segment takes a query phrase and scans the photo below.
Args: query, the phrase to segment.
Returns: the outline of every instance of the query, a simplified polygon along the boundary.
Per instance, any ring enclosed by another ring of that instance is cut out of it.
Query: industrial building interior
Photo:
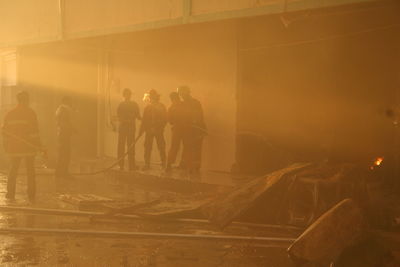
[[[352,266],[400,266],[400,131],[400,2],[391,0],[120,0],[1,0],[0,6],[0,117],[2,128],[0,155],[0,202],[0,235],[5,236],[0,248],[0,262],[7,266],[31,265],[46,266]],[[145,112],[150,105],[145,96],[155,91],[167,112],[168,122],[162,132],[168,155],[178,128],[171,120],[171,93],[178,92],[183,106],[186,100],[179,90],[188,87],[190,98],[200,102],[205,125],[199,150],[201,166],[192,171],[189,161],[193,134],[183,133],[177,161],[171,169],[166,168],[157,136],[152,148],[151,166],[146,158],[148,132],[141,133],[139,128],[145,125]],[[35,146],[17,131],[9,133],[8,120],[21,105],[21,92],[30,96],[29,108],[37,117],[40,147],[36,147],[34,176],[23,165],[13,190],[13,160],[25,157],[10,151],[10,141],[31,148]],[[137,103],[142,117],[136,123],[133,134],[134,143],[127,146],[122,158],[117,150],[122,127],[119,107],[124,100],[126,89],[133,93],[130,101]],[[70,120],[74,130],[68,148],[70,159],[68,177],[58,177],[56,171],[62,154],[58,113],[67,97],[70,101]],[[128,170],[119,165],[130,157],[130,152],[134,153],[137,166]],[[34,200],[30,194],[31,180],[33,176],[36,190]],[[12,199],[8,198],[9,191],[14,190]]]

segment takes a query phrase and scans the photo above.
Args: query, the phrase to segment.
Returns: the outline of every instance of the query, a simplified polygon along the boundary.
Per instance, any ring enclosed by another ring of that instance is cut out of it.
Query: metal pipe
[[[130,238],[169,238],[176,239],[193,239],[198,240],[198,239],[214,241],[213,240],[229,241],[266,242],[278,242],[291,243],[295,241],[295,238],[262,237],[254,236],[240,236],[226,235],[228,236],[220,235],[207,235],[185,234],[164,233],[144,232],[129,232],[107,231],[89,231],[83,230],[61,229],[37,228],[0,228],[0,233],[35,234],[50,234],[73,235],[95,236],[98,237],[115,237],[119,238],[123,237]]]

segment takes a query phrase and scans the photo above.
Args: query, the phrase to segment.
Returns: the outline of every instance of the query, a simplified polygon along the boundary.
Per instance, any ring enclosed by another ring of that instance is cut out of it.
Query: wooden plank
[[[224,228],[255,204],[255,203],[266,195],[273,193],[277,186],[283,182],[289,175],[311,166],[311,163],[297,163],[285,168],[274,172],[270,174],[252,181],[214,199],[202,207],[202,211],[210,221],[212,223],[222,228]],[[265,205],[271,204],[272,205],[276,205],[276,203],[265,203]],[[261,209],[259,212],[263,212]]]
[[[200,209],[208,200],[201,199],[179,198],[180,197],[172,199],[166,199],[155,204],[150,206],[146,206],[142,208],[137,210],[135,214],[140,214],[143,216],[170,216],[168,217],[175,216],[181,216],[185,214],[191,214],[197,212],[200,217],[202,215]]]
[[[147,207],[152,206],[161,202],[161,199],[159,198],[152,201],[143,203],[139,203],[134,205],[132,205],[125,207],[114,207],[113,205],[109,205],[111,210],[104,215],[106,215],[125,214],[132,214],[138,210]]]
[[[289,247],[288,252],[292,259],[296,261],[306,261],[314,263],[328,263],[337,259],[345,248],[347,248],[355,244],[361,240],[367,229],[367,225],[360,210],[353,200],[349,199],[345,199],[329,210],[316,221]]]
[[[108,211],[112,208],[107,207],[105,204],[111,204],[117,202],[112,199],[99,196],[92,194],[78,194],[74,195],[68,194],[64,194],[59,196],[59,199],[76,207],[80,210],[87,211]],[[130,204],[132,203],[124,205],[132,205]]]
[[[33,214],[39,214],[53,216],[69,216],[90,217],[99,218],[104,217],[105,214],[100,212],[76,211],[74,210],[50,209],[40,208],[25,207],[11,206],[0,206],[0,211],[11,212],[23,212]],[[141,220],[160,221],[164,221],[184,223],[194,223],[207,224],[210,222],[208,220],[198,219],[187,219],[165,218],[143,218],[139,216],[135,215],[116,215],[112,216],[106,216],[110,219],[121,220]],[[258,228],[296,230],[294,231],[301,230],[301,228],[289,226],[273,225],[251,223],[233,222],[232,224],[236,226],[241,226]]]
[[[136,185],[142,189],[152,191],[171,192],[183,194],[187,195],[191,195],[196,194],[201,192],[205,193],[228,190],[232,188],[232,186],[226,185],[212,184],[191,180],[185,180],[180,178],[176,178],[168,176],[162,176],[159,174],[152,173],[139,171],[130,172],[126,172],[117,170],[109,170],[105,174],[120,179],[126,179],[126,181],[132,184]]]

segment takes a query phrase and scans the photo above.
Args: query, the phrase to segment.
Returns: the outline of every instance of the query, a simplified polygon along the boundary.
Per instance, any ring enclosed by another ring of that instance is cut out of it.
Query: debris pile
[[[296,264],[308,264],[322,266],[396,266],[392,250],[386,246],[388,242],[375,230],[389,226],[396,226],[396,218],[400,218],[399,197],[389,197],[383,193],[379,180],[371,179],[371,171],[368,167],[364,169],[351,164],[329,164],[325,162],[320,164],[304,163],[297,163],[229,189],[216,195],[200,193],[191,195],[170,194],[142,203],[124,202],[118,203],[109,199],[87,196],[79,202],[78,207],[82,209],[91,209],[105,212],[104,216],[111,217],[117,215],[131,214],[143,218],[163,219],[176,218],[184,220],[197,219],[201,221],[207,220],[221,231],[233,222],[241,222],[249,224],[272,224],[282,226],[294,226],[307,228],[288,249],[289,256]],[[64,201],[70,201],[75,198],[63,196]],[[351,255],[358,255],[355,260]]]
[[[291,258],[296,262],[315,262],[323,264],[327,264],[338,258],[344,249],[352,246],[361,241],[366,233],[367,225],[361,211],[352,199],[345,199],[328,211],[317,220],[289,247],[288,252]]]
[[[309,227],[303,233],[288,249],[288,253],[291,259],[298,265],[313,264],[313,266],[361,267],[388,266],[398,266],[390,250],[380,241],[379,234],[373,231],[368,224],[366,219],[362,211],[354,201],[350,199],[345,199],[333,207],[325,213]]]
[[[290,183],[290,177],[292,177],[298,172],[312,165],[304,162],[304,164],[294,164],[286,168],[274,172],[264,177],[258,178],[233,190],[214,198],[201,209],[210,222],[216,225],[220,228],[224,228],[233,221],[239,218],[247,218],[256,216],[259,221],[269,217],[273,220],[280,214],[281,205],[284,200],[284,192]],[[259,207],[260,202],[262,207]]]

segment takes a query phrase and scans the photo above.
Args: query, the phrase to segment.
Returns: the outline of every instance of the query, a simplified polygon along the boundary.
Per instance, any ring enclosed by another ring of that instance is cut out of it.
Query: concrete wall
[[[261,171],[275,168],[293,161],[318,160],[329,158],[352,162],[357,161],[371,162],[374,157],[381,156],[392,157],[394,139],[392,122],[385,116],[385,109],[398,104],[400,35],[399,22],[399,5],[388,6],[373,5],[362,8],[333,9],[312,13],[293,13],[285,17],[275,16],[246,19],[240,22],[241,28],[239,32],[239,56],[238,125],[239,132],[248,133],[239,143],[238,158],[248,170],[253,168]]]
[[[59,37],[60,27],[60,23],[59,19],[60,15],[58,1],[52,0],[2,0],[0,3],[0,16],[1,20],[0,27],[0,46],[6,46],[31,43],[43,42],[57,40]]]
[[[279,13],[364,2],[369,2],[374,0],[337,0],[321,1],[299,0],[148,0],[144,1],[140,0],[0,0],[0,16],[2,20],[0,27],[0,47],[4,47],[61,40],[73,39],[119,33],[125,33],[134,31],[161,28],[168,26],[253,16]]]
[[[240,10],[247,9],[262,7],[270,5],[281,5],[282,7],[285,5],[284,1],[272,0],[234,0],[236,1],[228,0],[192,0],[192,14],[196,15],[199,14],[203,14],[216,13],[226,11]],[[288,0],[286,4],[290,5],[295,2],[301,2],[297,0]]]
[[[16,50],[0,50],[0,113],[4,109],[9,107],[13,102],[13,96],[11,87],[16,86],[17,84],[17,55]]]
[[[67,0],[65,3],[65,35],[71,35],[78,34],[82,32],[95,32],[101,30],[111,30],[115,28],[155,21],[174,19],[183,16],[182,4],[182,0],[170,0],[166,1],[154,0],[148,0],[144,1],[138,0],[116,0],[110,1],[88,0],[84,1],[80,0]]]

